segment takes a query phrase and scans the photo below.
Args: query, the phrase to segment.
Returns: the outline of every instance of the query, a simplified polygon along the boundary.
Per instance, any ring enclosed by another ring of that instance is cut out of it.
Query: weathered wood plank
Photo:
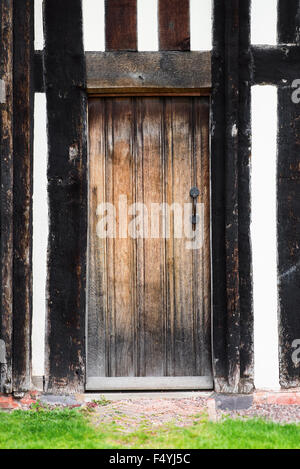
[[[166,345],[165,334],[166,303],[165,286],[165,240],[159,236],[154,239],[149,238],[151,227],[145,213],[144,216],[146,229],[145,238],[136,239],[136,265],[137,275],[136,284],[137,324],[136,331],[139,357],[138,362],[140,376],[162,376],[166,375],[165,350]],[[163,106],[160,98],[153,98],[147,99],[140,98],[136,99],[137,107],[137,140],[135,152],[136,156],[136,190],[135,201],[145,203],[150,214],[150,203],[161,204],[164,200],[164,175],[162,149],[163,136],[162,132]]]
[[[196,371],[201,371],[201,375],[207,376],[212,375],[212,355],[211,332],[212,328],[211,313],[211,269],[210,210],[210,131],[208,123],[210,122],[210,98],[201,97],[201,102],[195,101],[193,107],[193,113],[192,117],[195,127],[195,135],[200,135],[200,139],[195,137],[193,144],[193,155],[194,185],[200,189],[200,194],[198,202],[203,204],[203,209],[202,213],[198,215],[203,217],[202,239],[203,245],[202,249],[193,252],[193,276],[194,326],[198,333],[195,338],[195,348],[200,351],[196,355]]]
[[[116,51],[120,50],[135,51],[137,50],[137,0],[105,0],[105,29],[106,51]]]
[[[106,199],[106,173],[105,169],[106,163],[105,157],[106,151],[106,141],[105,137],[107,128],[105,119],[106,111],[106,105],[101,100],[90,98],[88,104],[88,126],[90,130],[89,137],[89,198],[88,202],[89,206],[88,247],[88,273],[87,298],[88,316],[87,333],[88,337],[87,350],[87,378],[91,376],[103,376],[107,373],[108,367],[106,356],[106,350],[109,345],[110,335],[107,341],[107,316],[106,312],[108,287],[107,282],[107,244],[105,239],[100,239],[97,235],[97,229],[98,219],[97,212],[98,206],[105,203]]]
[[[0,168],[1,187],[0,214],[1,231],[0,238],[0,294],[1,298],[0,315],[0,339],[1,343],[2,357],[0,365],[0,392],[6,392],[8,393],[12,391],[12,331],[13,327],[12,318],[12,308],[13,300],[12,283],[13,261],[13,136],[12,132],[13,126],[13,4],[12,0],[3,0],[0,4],[0,55],[1,59],[0,64],[0,151],[1,155]]]
[[[48,172],[49,213],[50,215],[48,257],[48,315],[46,337],[46,389],[56,392],[61,391],[84,390],[85,372],[85,309],[87,213],[87,171],[85,65],[82,34],[82,12],[80,0],[44,0],[45,47],[45,82],[47,97],[49,155]]]
[[[169,321],[171,325],[171,340],[174,345],[172,365],[174,376],[183,375],[192,376],[196,374],[196,337],[203,331],[194,330],[195,325],[194,295],[204,294],[201,290],[193,293],[193,251],[186,248],[187,239],[183,237],[176,239],[176,227],[178,214],[174,213],[171,218],[172,232],[171,240],[167,240],[168,275],[173,284],[173,296],[168,296],[168,304],[173,303],[173,314]],[[174,203],[181,205],[191,203],[190,190],[196,180],[196,174],[194,174],[194,157],[197,158],[194,152],[193,132],[196,131],[192,113],[192,102],[190,98],[171,98],[166,100],[166,140],[167,177],[166,181],[167,195],[166,201],[170,206]],[[189,228],[192,232],[192,223]],[[197,250],[198,257],[201,251]],[[194,235],[190,231],[189,236]],[[192,210],[189,215],[192,216]]]
[[[86,54],[87,74],[87,84],[88,92],[98,94],[112,92],[116,92],[127,93],[131,91],[136,92],[140,92],[161,90],[162,93],[169,92],[174,93],[185,90],[209,90],[211,86],[211,65],[210,52],[188,52],[184,53],[176,52],[145,52],[131,53],[121,52],[99,53],[89,52]]]
[[[110,376],[135,376],[135,307],[134,303],[135,287],[135,273],[133,255],[133,244],[130,235],[115,239],[107,239],[107,267],[108,289],[108,309],[107,313],[109,320],[106,331],[107,337],[110,342],[109,356],[110,362]],[[135,168],[134,155],[134,113],[131,98],[110,99],[107,105],[108,126],[107,137],[106,172],[106,200],[118,208],[120,196],[125,196],[129,207],[134,203]],[[123,216],[127,217],[127,213],[121,213],[116,224],[117,234]]]
[[[190,50],[190,13],[189,0],[158,0],[159,34],[159,50],[171,50],[186,51]]]
[[[249,391],[253,386],[253,360],[252,341],[253,327],[252,310],[250,242],[249,167],[250,148],[249,139],[249,98],[250,68],[247,64],[249,49],[249,2],[234,0],[226,1],[214,0],[214,44],[212,58],[212,122],[211,141],[213,158],[211,170],[212,186],[212,242],[213,286],[213,333],[215,380],[216,388],[221,391]],[[241,72],[240,62],[245,62],[245,71]]]
[[[278,130],[277,180],[278,251],[279,293],[279,328],[280,372],[280,385],[286,388],[296,387],[300,385],[300,368],[293,354],[297,349],[297,341],[300,337],[299,305],[300,297],[299,293],[300,273],[300,248],[299,244],[300,232],[300,219],[299,186],[300,177],[299,166],[300,138],[300,118],[299,103],[292,99],[293,89],[289,80],[285,86],[281,86],[278,91],[278,107],[279,111]],[[278,35],[280,42],[299,43],[300,20],[299,2],[290,0],[285,2],[279,1],[279,10]]]
[[[13,391],[25,391],[30,388],[31,380],[31,351],[32,307],[32,199],[33,187],[32,183],[33,163],[33,121],[34,85],[33,81],[34,39],[34,3],[30,0],[14,0],[14,79],[13,96],[14,102],[13,127],[14,149],[14,190],[13,194],[14,218],[14,234],[13,239],[14,243],[13,282]]]

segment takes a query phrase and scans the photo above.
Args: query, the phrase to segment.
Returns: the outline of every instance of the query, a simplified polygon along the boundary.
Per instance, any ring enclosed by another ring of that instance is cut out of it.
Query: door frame
[[[90,52],[86,53],[87,87],[88,98],[103,97],[130,97],[137,96],[144,97],[149,96],[153,97],[178,96],[194,97],[199,96],[211,96],[211,78],[210,74],[211,64],[210,54],[206,52],[159,52],[147,53],[111,52],[101,53]],[[214,386],[214,377],[169,377],[155,378],[151,377],[125,378],[88,378],[86,373],[85,386],[85,391],[156,390],[164,390],[172,388],[174,390],[212,390]],[[86,318],[85,322],[86,338],[86,361],[88,354],[88,288],[86,288]],[[212,271],[212,248],[210,242],[210,262]],[[213,321],[211,316],[211,337],[213,337],[212,330]],[[210,198],[210,219],[211,215],[211,196]],[[211,356],[212,367],[213,371],[213,356]],[[164,62],[163,71],[160,65]],[[212,155],[209,150],[209,161]],[[86,171],[89,172],[89,162]],[[211,342],[211,351],[214,349]],[[87,157],[89,161],[89,151]],[[86,258],[88,264],[88,254]]]
[[[88,341],[88,322],[89,312],[88,308],[89,300],[88,275],[87,273],[86,288],[86,299],[85,334],[86,364],[85,391],[91,392],[110,391],[161,391],[200,390],[204,391],[213,390],[215,386],[214,379],[213,361],[212,330],[213,325],[212,316],[212,303],[210,300],[210,333],[211,337],[210,346],[210,358],[212,375],[206,376],[168,376],[158,377],[154,376],[140,377],[87,377]],[[98,90],[93,87],[89,94],[89,98],[101,97],[99,98],[111,97],[115,98],[120,97],[164,97],[168,96],[185,97],[201,97],[199,96],[211,97],[209,88],[185,89],[181,92],[177,89],[173,90],[170,86],[168,89],[162,88],[149,92],[148,88],[144,93],[134,86],[130,89],[126,89],[118,88],[118,91],[112,92],[110,86]],[[211,195],[209,195],[209,207],[210,218],[209,222],[210,236],[209,249],[210,271],[210,292],[212,289],[212,257],[211,234]],[[208,158],[209,170],[209,194],[211,193],[211,179],[210,172],[211,164],[210,141],[209,142]],[[88,201],[90,194],[89,179],[90,163],[90,154],[88,150],[87,161],[88,187]],[[88,244],[89,236],[87,236],[87,245],[86,266],[88,274],[89,251]],[[89,231],[89,227],[90,215],[88,206],[87,213],[88,213],[87,232]],[[209,141],[210,139],[210,117],[209,115],[208,125]],[[101,61],[100,53],[97,53],[97,59]],[[126,58],[127,70],[130,69]],[[91,53],[91,57],[95,57],[95,53]],[[208,83],[209,78],[205,77]],[[86,121],[89,123],[89,116]],[[90,135],[88,127],[88,137]]]

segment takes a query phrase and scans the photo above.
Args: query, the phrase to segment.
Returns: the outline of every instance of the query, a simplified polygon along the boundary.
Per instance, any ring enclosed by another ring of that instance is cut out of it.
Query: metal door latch
[[[197,214],[197,207],[196,200],[199,196],[200,194],[200,190],[196,187],[192,187],[190,191],[190,195],[193,200],[192,215],[191,220],[193,227],[194,231],[197,223],[199,223],[199,217]]]
[[[196,187],[192,187],[190,191],[190,195],[193,199],[197,199],[200,194],[200,192],[198,188]]]

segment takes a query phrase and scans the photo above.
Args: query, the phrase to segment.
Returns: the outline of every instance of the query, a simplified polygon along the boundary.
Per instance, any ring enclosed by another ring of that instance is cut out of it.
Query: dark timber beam
[[[14,0],[14,82],[13,91],[14,111],[13,115],[14,163],[14,189],[13,193],[14,203],[14,240],[13,279],[13,390],[21,392],[30,389],[31,379],[31,346],[32,314],[32,210],[33,136],[34,86],[33,77],[34,69],[33,65],[34,59],[34,3],[30,0]]]
[[[252,78],[253,84],[285,86],[292,83],[294,79],[299,79],[300,47],[295,45],[280,45],[278,46],[252,46],[251,50],[253,65],[253,76]]]
[[[250,2],[246,0],[214,0],[214,28],[212,62],[212,116],[211,137],[212,225],[213,303],[213,359],[215,378],[215,389],[220,392],[250,392],[253,388],[253,334],[252,289],[250,236],[250,185],[249,181],[250,163],[250,70]]]
[[[83,391],[85,379],[85,309],[87,218],[87,163],[85,69],[82,29],[82,9],[80,0],[44,0],[45,48],[44,64],[45,68],[45,83],[47,98],[49,156],[48,171],[49,215],[50,215],[48,257],[48,315],[46,335],[46,390],[53,392]]]
[[[13,0],[1,0],[0,5],[0,119],[0,152],[1,156],[0,165],[1,194],[0,203],[0,294],[1,298],[0,311],[0,392],[4,392],[8,393],[12,391],[12,327],[13,329],[12,314],[13,295],[12,288],[13,256],[13,136],[12,132],[13,126]]]
[[[290,76],[287,68],[286,83],[278,89],[278,107],[279,111],[278,132],[278,156],[277,179],[278,205],[278,259],[279,281],[279,316],[280,380],[281,386],[288,388],[300,386],[300,368],[297,358],[297,350],[299,346],[300,332],[300,242],[300,167],[299,163],[300,147],[300,111],[299,94],[294,97],[293,79],[300,79],[300,73]],[[300,2],[293,0],[279,0],[278,39],[280,43],[290,43],[299,44],[300,18]],[[300,56],[297,50],[298,60],[298,69]],[[289,48],[290,53],[294,48]]]

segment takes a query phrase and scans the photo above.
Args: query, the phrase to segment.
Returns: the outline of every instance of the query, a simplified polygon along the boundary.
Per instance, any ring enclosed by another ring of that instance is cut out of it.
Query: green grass
[[[39,409],[28,411],[15,411],[11,413],[0,412],[0,449],[67,449],[125,448],[186,449],[279,449],[300,449],[300,425],[279,425],[258,420],[232,420],[228,419],[218,423],[211,423],[203,416],[195,421],[191,427],[181,428],[169,424],[154,430],[147,421],[137,429],[129,434],[123,433],[115,423],[107,424],[102,424],[98,427],[92,426],[93,413],[83,413],[77,410],[58,410],[52,411]]]

